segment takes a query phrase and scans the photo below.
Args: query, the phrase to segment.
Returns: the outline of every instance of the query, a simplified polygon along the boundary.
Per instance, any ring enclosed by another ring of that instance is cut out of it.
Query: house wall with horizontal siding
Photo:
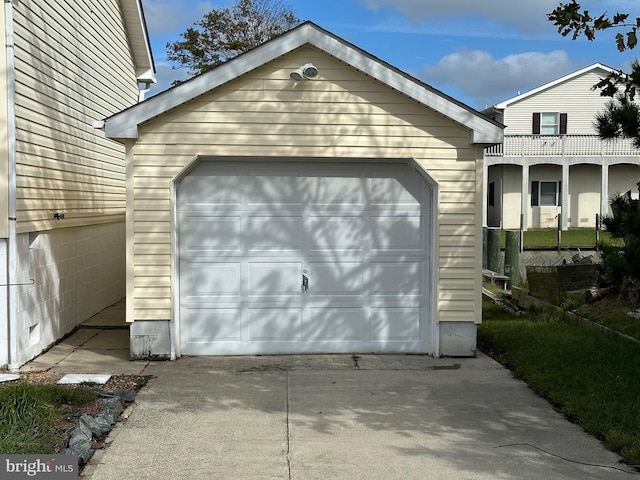
[[[124,150],[122,145],[105,138],[103,132],[92,127],[92,123],[137,103],[139,89],[123,23],[118,0],[69,0],[48,2],[22,1],[13,4],[15,39],[17,202],[17,231],[22,232],[123,221],[125,210],[125,179]],[[64,221],[53,220],[54,212],[64,212]]]
[[[0,238],[7,238],[9,234],[9,205],[8,201],[9,195],[9,191],[8,174],[9,176],[8,164],[9,149],[8,142],[8,126],[7,81],[7,56],[4,40],[3,48],[0,48],[0,152]],[[0,38],[6,39],[6,30],[5,11],[3,7],[0,11]],[[0,247],[0,252],[4,252],[7,250]]]
[[[104,133],[92,127],[93,121],[102,119],[137,103],[139,89],[118,0],[75,0],[40,2],[32,0],[11,3],[14,29],[16,160],[17,259],[14,266],[19,283],[14,310],[18,359],[12,360],[22,365],[89,317],[125,296],[125,227],[126,193],[125,149],[121,144],[105,138]],[[54,220],[55,213],[64,214],[64,219]]]
[[[302,159],[327,158],[347,161],[351,158],[414,158],[439,184],[438,316],[440,321],[479,322],[481,317],[479,297],[480,271],[478,248],[481,209],[477,205],[478,183],[481,179],[482,149],[469,145],[469,130],[313,48],[303,47],[236,80],[142,125],[139,138],[130,147],[127,173],[128,187],[128,269],[127,274],[128,320],[170,320],[172,311],[171,298],[172,180],[197,156],[297,157]],[[293,83],[288,72],[310,61],[319,68],[318,80]]]
[[[593,91],[592,87],[608,74],[604,71],[600,72],[592,71],[559,84],[533,95],[514,102],[505,109],[503,122],[506,126],[505,135],[532,135],[532,112],[549,112],[568,113],[567,134],[571,135],[582,134],[593,135],[597,134],[593,124],[596,113],[603,111],[609,97],[601,97],[599,88]],[[581,101],[574,101],[577,97]]]

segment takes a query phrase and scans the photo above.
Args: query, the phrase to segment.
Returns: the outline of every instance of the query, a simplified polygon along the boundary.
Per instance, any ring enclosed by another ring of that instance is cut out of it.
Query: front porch
[[[485,157],[623,157],[637,157],[639,153],[631,139],[602,140],[596,135],[505,135],[503,143],[485,149]]]
[[[602,141],[595,135],[569,135],[551,136],[529,135],[507,135],[503,144],[486,149],[485,153],[484,182],[485,188],[483,225],[510,229],[555,228],[559,223],[562,229],[594,227],[596,215],[609,215],[609,200],[612,195],[630,192],[636,196],[640,179],[640,157],[631,140]]]

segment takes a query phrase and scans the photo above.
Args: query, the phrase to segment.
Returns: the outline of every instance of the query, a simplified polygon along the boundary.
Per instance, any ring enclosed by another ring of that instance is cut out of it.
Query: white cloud
[[[365,7],[371,10],[375,10],[385,7],[395,8],[414,24],[437,18],[479,17],[485,21],[495,22],[508,29],[526,33],[540,33],[554,31],[556,27],[547,19],[547,14],[554,10],[561,2],[557,0],[492,0],[488,1],[468,0],[458,0],[446,2],[439,0],[359,0]],[[628,0],[591,0],[580,2],[583,9],[589,10],[592,15],[599,15],[607,11],[610,15],[617,11],[633,13],[637,6]],[[477,21],[477,29],[483,29],[482,21]]]
[[[563,76],[580,68],[572,63],[565,51],[553,51],[549,53],[529,52],[510,55],[503,58],[494,58],[490,53],[480,50],[461,49],[440,59],[437,64],[424,66],[419,76],[428,83],[443,90],[447,87],[452,87],[458,90],[464,95],[473,99],[475,106],[484,107],[526,91]]]

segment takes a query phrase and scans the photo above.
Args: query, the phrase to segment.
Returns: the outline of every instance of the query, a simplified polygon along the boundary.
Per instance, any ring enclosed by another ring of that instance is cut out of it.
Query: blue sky
[[[581,39],[575,41],[559,35],[546,15],[559,4],[559,0],[380,0],[285,0],[301,20],[309,20],[451,96],[477,109],[492,105],[596,62],[615,68],[627,69],[630,61],[640,55],[640,47],[634,51],[619,53],[612,38],[617,31],[602,34],[593,42]],[[153,87],[151,94],[167,89],[175,78],[184,78],[186,71],[173,69],[166,59],[166,43],[178,40],[183,32],[209,10],[229,5],[232,1],[166,0],[142,0],[157,70],[158,84]],[[587,0],[580,3],[594,15],[604,12],[630,12],[633,17],[640,15],[637,3],[630,0]]]

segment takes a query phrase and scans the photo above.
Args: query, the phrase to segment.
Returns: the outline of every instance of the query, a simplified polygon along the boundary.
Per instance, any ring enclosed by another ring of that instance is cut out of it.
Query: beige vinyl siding
[[[125,211],[125,167],[123,146],[105,138],[102,132],[93,128],[92,123],[135,104],[138,98],[138,89],[134,67],[123,24],[118,0],[54,0],[50,2],[21,1],[13,4],[15,31],[16,108],[17,214],[19,232],[85,225],[123,220]],[[52,219],[55,212],[65,213],[65,219],[59,222]]]
[[[7,74],[6,68],[7,62],[5,43],[3,42],[0,52],[0,93],[0,128],[0,238],[6,238],[9,234],[9,227],[8,222],[9,212],[8,197],[9,199],[8,173],[8,158],[9,152],[7,122]],[[5,23],[5,11],[3,7],[0,10],[0,34],[2,39],[6,38]]]
[[[128,280],[130,292],[129,318],[135,320],[166,320],[171,318],[171,181],[198,155],[222,156],[324,158],[341,160],[351,158],[416,159],[439,184],[439,276],[443,281],[439,286],[439,302],[440,320],[475,321],[479,316],[480,305],[476,302],[475,268],[477,255],[476,212],[477,149],[469,144],[468,130],[312,48],[303,48],[275,61],[233,82],[141,126],[140,137],[132,148],[128,174],[132,217]],[[295,84],[288,78],[290,70],[310,61],[319,68],[320,78]]]
[[[590,72],[557,85],[522,100],[516,101],[505,109],[504,116],[504,122],[507,126],[505,130],[505,135],[532,135],[532,112],[555,112],[568,114],[567,134],[581,134],[596,135],[593,125],[594,117],[597,112],[603,111],[606,103],[610,98],[600,96],[600,91],[591,89],[600,79],[606,76],[606,72]],[[574,100],[580,97],[580,101]]]

